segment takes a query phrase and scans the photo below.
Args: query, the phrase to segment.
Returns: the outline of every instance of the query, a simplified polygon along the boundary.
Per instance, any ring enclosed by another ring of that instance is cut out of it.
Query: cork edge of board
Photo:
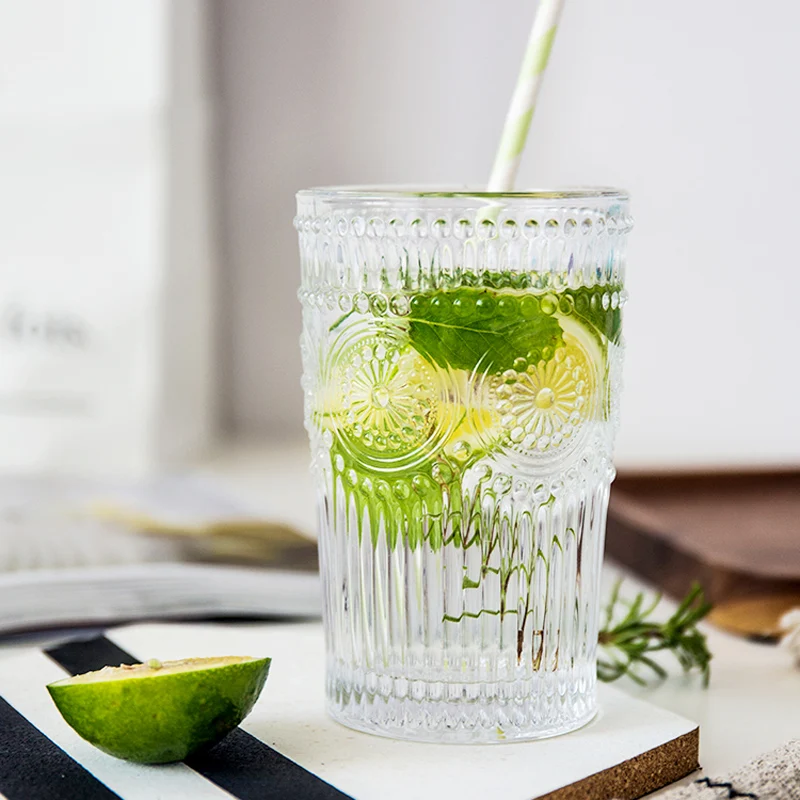
[[[634,800],[672,783],[699,769],[699,727],[693,730],[626,761],[557,790],[537,797],[531,800],[601,800]]]

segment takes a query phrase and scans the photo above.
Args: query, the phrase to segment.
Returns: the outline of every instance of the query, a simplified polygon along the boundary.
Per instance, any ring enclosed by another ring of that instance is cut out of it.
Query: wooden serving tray
[[[620,475],[612,490],[607,533],[607,555],[676,598],[683,596],[694,581],[699,581],[715,606],[711,619],[720,626],[745,635],[773,638],[778,634],[777,621],[785,611],[800,604],[800,472],[738,474]]]

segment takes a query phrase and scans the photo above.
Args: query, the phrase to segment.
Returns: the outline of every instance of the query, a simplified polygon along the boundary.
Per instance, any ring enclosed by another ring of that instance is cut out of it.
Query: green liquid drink
[[[303,280],[306,416],[319,495],[321,556],[325,591],[329,707],[335,718],[361,730],[434,741],[492,741],[553,735],[582,725],[594,714],[598,590],[619,384],[623,290],[624,195],[580,197],[590,207],[559,208],[574,197],[511,195],[497,221],[484,218],[479,198],[389,194],[390,209],[370,209],[376,198],[320,192],[299,195]],[[327,202],[332,213],[318,214]]]

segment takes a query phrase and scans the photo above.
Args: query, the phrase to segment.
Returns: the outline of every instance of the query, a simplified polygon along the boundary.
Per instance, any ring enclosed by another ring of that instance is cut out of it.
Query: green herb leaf
[[[523,358],[530,362],[549,358],[563,341],[561,327],[555,317],[542,310],[542,302],[549,302],[549,298],[540,298],[530,295],[522,297],[471,287],[460,288],[417,295],[411,300],[409,335],[412,346],[426,358],[442,367],[472,371],[476,369],[497,373],[513,368],[516,359]]]
[[[347,514],[354,510],[359,542],[365,534],[376,544],[382,528],[386,531],[388,545],[391,549],[404,542],[414,549],[425,539],[433,551],[437,551],[446,543],[461,536],[461,490],[460,473],[448,463],[446,457],[440,454],[431,458],[429,464],[386,472],[370,467],[366,458],[361,458],[336,439],[330,448],[331,466],[341,487]],[[446,465],[453,476],[444,488],[432,478],[431,473],[433,464]],[[337,491],[334,496],[334,508],[340,500]],[[365,530],[365,519],[369,527]]]
[[[608,341],[618,345],[621,339],[622,319],[622,311],[620,307],[612,308],[609,301],[608,307],[604,308],[603,295],[621,291],[617,286],[601,286],[599,287],[583,287],[571,292],[574,303],[574,315],[580,319],[594,331],[603,345]]]
[[[640,667],[648,670],[659,679],[666,677],[666,669],[649,657],[650,653],[666,650],[672,652],[686,673],[696,668],[701,671],[705,686],[709,682],[711,654],[707,646],[706,636],[695,627],[711,611],[711,605],[706,601],[701,587],[696,583],[671,617],[662,624],[649,619],[661,599],[659,594],[649,605],[645,605],[645,594],[639,593],[631,602],[620,599],[620,580],[614,586],[606,611],[604,628],[599,635],[599,642],[607,657],[598,659],[598,678],[609,683],[625,675],[641,685],[646,685],[646,681],[639,673]]]

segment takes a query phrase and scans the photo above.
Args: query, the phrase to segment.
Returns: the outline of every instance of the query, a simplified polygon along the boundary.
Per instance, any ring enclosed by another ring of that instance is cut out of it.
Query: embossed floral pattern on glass
[[[434,741],[500,741],[553,735],[579,727],[594,715],[599,580],[618,406],[626,235],[631,226],[625,194],[612,190],[497,196],[313,189],[299,194],[297,224],[301,250],[305,411],[317,491],[327,653],[327,697],[332,716],[353,727],[386,735]]]

